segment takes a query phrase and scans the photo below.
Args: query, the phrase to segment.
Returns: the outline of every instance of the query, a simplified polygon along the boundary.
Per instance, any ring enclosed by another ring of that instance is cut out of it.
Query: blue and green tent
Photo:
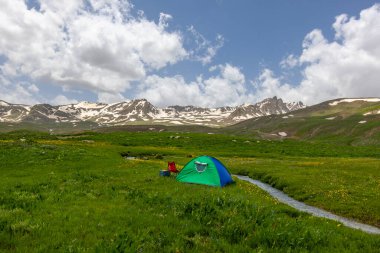
[[[213,186],[217,186],[222,187],[228,184],[233,182],[231,175],[225,166],[217,159],[213,157],[207,156],[200,156],[195,158],[188,162],[177,176],[176,179],[177,181],[186,183],[203,184]]]

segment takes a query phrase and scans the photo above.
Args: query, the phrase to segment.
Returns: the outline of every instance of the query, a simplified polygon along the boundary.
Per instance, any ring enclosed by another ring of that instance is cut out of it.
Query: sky
[[[159,0],[0,0],[0,99],[12,103],[33,104],[37,103],[68,104],[83,101],[111,103],[143,98],[160,107],[171,105],[192,105],[208,107],[233,106],[245,103],[255,103],[269,97],[277,96],[288,102],[299,101],[311,105],[331,99],[347,97],[380,97],[380,2],[361,0],[323,0],[319,1],[303,0]]]

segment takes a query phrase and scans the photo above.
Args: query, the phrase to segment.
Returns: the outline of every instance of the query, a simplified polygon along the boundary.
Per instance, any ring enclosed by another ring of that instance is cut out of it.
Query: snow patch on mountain
[[[0,106],[9,106],[9,104],[4,101],[0,100]]]
[[[373,115],[380,114],[380,110],[374,110],[376,111],[371,111],[363,114],[364,116]]]
[[[283,102],[283,100],[276,97],[268,98],[258,103],[253,105],[249,104],[244,104],[236,108],[234,112],[230,114],[228,118],[233,121],[239,121],[257,117],[266,116],[276,114],[284,114],[296,110],[300,109],[305,108],[305,105],[301,102],[287,103]]]
[[[19,122],[23,121],[32,122],[36,121],[41,122],[76,122],[85,121],[94,122],[100,125],[122,125],[137,121],[146,122],[172,124],[188,124],[214,126],[219,126],[234,123],[251,118],[274,114],[281,114],[306,107],[301,102],[295,103],[285,103],[280,99],[273,97],[264,100],[254,105],[249,104],[245,104],[235,107],[206,108],[193,106],[170,106],[166,108],[157,108],[145,99],[139,99],[111,104],[84,102],[73,104],[53,106],[48,104],[42,104],[30,106],[12,105],[0,100],[0,121],[7,122]]]
[[[372,102],[380,102],[380,98],[357,98],[353,99],[343,99],[339,100],[329,103],[330,106],[334,106],[344,102],[349,103],[357,101]]]

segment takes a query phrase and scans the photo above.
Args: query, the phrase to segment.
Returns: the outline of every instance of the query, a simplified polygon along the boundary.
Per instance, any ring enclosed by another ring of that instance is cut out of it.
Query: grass
[[[340,103],[334,106],[330,106],[328,102],[308,107],[304,109],[291,112],[286,115],[273,115],[250,119],[225,128],[224,130],[233,133],[255,134],[265,139],[280,139],[279,132],[286,132],[290,138],[301,140],[324,142],[334,145],[338,143],[343,145],[380,146],[379,130],[380,128],[380,114],[367,115],[363,115],[369,112],[377,111],[380,107],[380,103],[368,103],[361,101],[347,103]],[[366,123],[360,124],[361,121]]]
[[[227,164],[233,168],[233,172],[248,175],[252,178],[258,179],[271,185],[283,191],[294,198],[309,204],[358,221],[380,227],[380,190],[380,163],[378,159],[368,158],[325,158],[285,157],[281,159],[264,159],[260,158],[252,159],[240,159],[236,161],[231,161]]]
[[[15,132],[0,135],[0,252],[82,252],[86,251],[109,252],[263,252],[271,251],[282,252],[377,252],[380,246],[380,237],[343,227],[338,223],[310,216],[281,204],[253,185],[238,181],[229,187],[219,188],[177,183],[174,178],[163,178],[158,176],[159,169],[165,168],[167,160],[174,160],[182,166],[193,156],[207,154],[218,156],[233,172],[242,171],[269,181],[288,192],[303,192],[304,201],[317,204],[324,200],[327,209],[332,208],[329,204],[340,198],[340,194],[328,196],[325,188],[319,189],[317,179],[322,184],[329,183],[332,193],[346,183],[358,183],[351,190],[362,209],[355,209],[354,204],[349,201],[338,203],[352,216],[369,215],[364,221],[375,221],[379,214],[376,203],[377,194],[374,182],[379,179],[377,151],[367,147],[350,147],[346,149],[325,145],[323,150],[319,150],[316,143],[258,141],[250,137],[183,133],[86,133],[78,135],[55,136],[32,132]],[[126,160],[121,155],[126,153],[149,160]],[[360,194],[367,192],[368,202],[360,198]],[[334,177],[329,177],[327,172],[334,171]],[[371,175],[374,181],[367,180]],[[176,139],[170,136],[181,136]],[[320,177],[322,170],[324,177]]]

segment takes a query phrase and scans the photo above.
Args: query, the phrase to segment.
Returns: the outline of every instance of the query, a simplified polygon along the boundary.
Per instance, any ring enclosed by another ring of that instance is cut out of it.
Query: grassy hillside
[[[283,115],[275,115],[247,120],[226,128],[226,131],[233,133],[254,134],[266,139],[279,139],[284,138],[278,133],[283,132],[287,134],[286,138],[300,139],[305,140],[321,140],[331,142],[340,142],[355,145],[380,145],[380,114],[376,113],[380,110],[380,102],[374,102],[357,101],[353,102],[343,102],[336,105],[329,105],[334,101],[328,101],[323,103]]]
[[[78,122],[74,123],[66,122],[55,123],[47,122],[24,122],[20,123],[0,122],[0,133],[12,132],[14,131],[21,130],[38,131],[49,132],[53,134],[72,133],[76,133],[81,132],[87,130],[91,130],[99,128],[99,125],[95,123],[83,121],[84,122]]]
[[[102,251],[125,252],[248,252],[257,251],[298,252],[303,251],[326,252],[377,252],[380,246],[380,237],[346,228],[335,222],[309,216],[279,203],[253,185],[238,181],[235,185],[219,188],[178,183],[172,178],[160,178],[158,173],[170,159],[183,166],[192,156],[207,154],[216,156],[234,172],[245,172],[269,181],[290,193],[302,192],[304,200],[334,211],[376,225],[379,220],[378,193],[376,186],[380,179],[378,164],[379,149],[364,146],[343,148],[326,144],[319,150],[317,144],[292,141],[279,142],[258,140],[244,136],[154,132],[150,133],[127,132],[109,133],[87,133],[57,136],[31,132],[14,132],[0,135],[0,244],[0,251],[39,252],[59,251],[64,252]],[[122,155],[138,156],[142,159],[125,160]],[[350,188],[347,192],[340,190],[348,184]],[[347,197],[335,204],[343,195]]]

